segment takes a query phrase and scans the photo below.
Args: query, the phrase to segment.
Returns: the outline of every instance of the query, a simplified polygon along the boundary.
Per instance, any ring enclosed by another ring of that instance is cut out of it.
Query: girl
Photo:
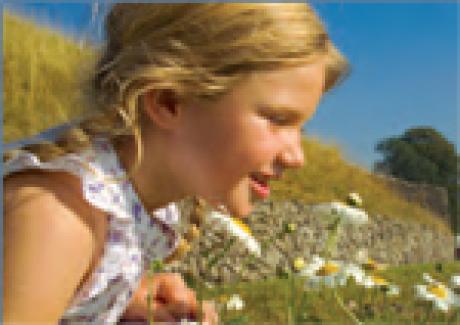
[[[195,295],[177,274],[158,274],[151,279],[144,272],[150,261],[169,258],[178,245],[179,238],[171,226],[178,217],[177,201],[190,196],[200,197],[213,206],[224,206],[234,216],[243,217],[249,214],[256,200],[268,197],[270,179],[280,177],[284,169],[301,167],[304,161],[301,145],[301,127],[313,114],[322,94],[332,88],[347,70],[347,64],[331,42],[318,18],[307,4],[202,3],[176,4],[114,4],[106,20],[107,43],[94,75],[91,110],[81,122],[61,134],[57,141],[34,144],[8,153],[4,177],[4,318],[6,322],[80,322],[114,323],[121,319],[148,319],[147,292],[153,293],[153,315],[155,320],[174,321],[197,318],[198,310]],[[216,325],[217,315],[211,304],[204,304],[204,321]]]

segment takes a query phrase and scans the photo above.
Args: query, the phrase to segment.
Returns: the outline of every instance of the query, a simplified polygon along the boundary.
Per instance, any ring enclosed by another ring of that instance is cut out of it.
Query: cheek
[[[262,167],[271,163],[276,155],[278,143],[275,137],[269,132],[264,131],[259,133],[255,128],[253,130],[237,136],[234,145],[234,149],[231,156],[227,158],[229,166],[233,165],[233,168],[245,174],[259,170]]]

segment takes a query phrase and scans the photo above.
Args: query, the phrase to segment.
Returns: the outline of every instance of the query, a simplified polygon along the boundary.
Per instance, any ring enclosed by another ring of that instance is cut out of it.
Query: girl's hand
[[[156,273],[153,277],[143,276],[139,288],[135,293],[123,317],[124,320],[147,320],[149,308],[147,302],[147,295],[149,294],[153,297],[151,307],[154,321],[173,322],[177,322],[183,319],[192,320],[198,320],[199,303],[197,302],[195,292],[187,286],[181,275],[174,273]],[[211,325],[218,325],[218,316],[214,306],[211,302],[203,302],[203,321]]]
[[[212,301],[203,301],[203,322],[201,323],[208,325],[218,325],[218,314],[216,310],[215,303]]]

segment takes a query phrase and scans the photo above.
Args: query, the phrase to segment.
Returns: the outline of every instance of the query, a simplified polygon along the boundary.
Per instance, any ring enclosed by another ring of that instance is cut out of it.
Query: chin
[[[227,210],[230,215],[234,217],[243,219],[248,217],[252,212],[254,207],[253,204],[253,199],[251,194],[245,181],[244,183],[230,191],[225,193],[220,196],[214,196],[214,200],[207,202],[216,208],[222,206]]]
[[[248,217],[251,213],[253,209],[253,208],[252,204],[248,203],[245,204],[227,205],[227,207],[232,216],[237,218],[244,219]]]

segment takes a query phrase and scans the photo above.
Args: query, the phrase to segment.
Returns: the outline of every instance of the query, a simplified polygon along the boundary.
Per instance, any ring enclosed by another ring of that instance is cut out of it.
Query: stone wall
[[[429,210],[444,221],[448,225],[450,225],[450,218],[448,208],[448,196],[447,189],[441,187],[428,184],[416,183],[406,181],[396,178],[380,174],[375,176],[383,181],[392,190],[398,193],[407,201],[419,204],[420,206]]]
[[[225,234],[206,229],[206,235],[200,237],[199,241],[195,242],[192,250],[182,261],[169,266],[170,270],[193,276],[199,276],[212,283],[259,279],[274,276],[278,270],[287,267],[292,260],[297,257],[302,257],[307,261],[312,255],[321,253],[327,236],[327,224],[324,220],[313,214],[311,207],[295,201],[283,202],[273,202],[267,201],[259,205],[248,220],[255,237],[261,242],[268,241],[268,247],[261,259],[253,259],[240,245],[235,244],[215,267],[209,268],[207,264],[209,259],[202,256],[206,250],[211,250],[211,255],[220,252],[223,246],[228,239]],[[396,265],[400,264],[451,261],[454,257],[454,240],[453,235],[438,231],[429,226],[411,222],[406,222],[379,215],[372,215],[368,224],[359,226],[345,226],[340,233],[338,244],[338,259],[351,261],[355,259],[357,252],[367,252],[368,256],[380,262]],[[283,222],[297,223],[297,232],[275,239],[282,232]]]

